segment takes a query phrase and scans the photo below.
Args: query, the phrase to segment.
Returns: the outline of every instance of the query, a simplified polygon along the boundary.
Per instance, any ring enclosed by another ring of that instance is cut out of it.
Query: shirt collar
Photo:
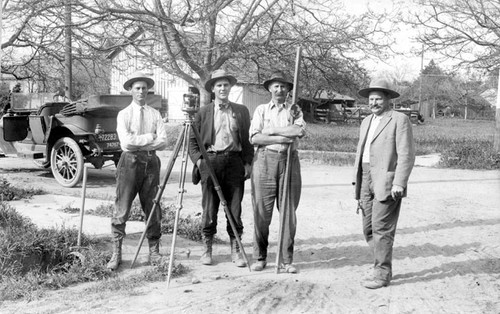
[[[273,103],[275,102],[271,100],[269,104],[269,105],[271,109],[275,107],[278,108],[287,108],[287,104],[286,102],[280,105],[279,105],[275,103]]]
[[[146,104],[143,106],[140,105],[133,101],[132,102],[131,104],[133,109],[136,110],[140,110],[141,108],[145,108],[145,109],[149,106]]]

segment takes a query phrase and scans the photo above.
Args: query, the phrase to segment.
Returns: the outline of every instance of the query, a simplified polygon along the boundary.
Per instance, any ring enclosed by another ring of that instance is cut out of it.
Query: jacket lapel
[[[209,130],[211,135],[210,137],[211,143],[214,143],[215,141],[215,136],[214,121],[213,116],[214,118],[214,109],[215,105],[212,101],[212,103],[210,103],[207,112],[208,117],[204,120],[208,122],[206,131],[207,130]]]
[[[372,143],[387,125],[390,121],[392,118],[392,110],[390,110],[390,111],[383,115],[383,116],[376,130],[372,139]]]

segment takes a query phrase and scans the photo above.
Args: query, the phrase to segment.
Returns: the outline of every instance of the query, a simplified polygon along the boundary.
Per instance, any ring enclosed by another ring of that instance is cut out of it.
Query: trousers
[[[374,262],[374,277],[381,280],[390,281],[392,277],[392,256],[395,234],[401,206],[401,199],[395,200],[390,197],[385,201],[378,201],[374,196],[372,178],[370,172],[369,165],[363,164],[360,205],[363,213],[362,217],[363,233],[366,240],[373,254]]]
[[[153,207],[153,203],[159,186],[159,179],[161,164],[160,159],[154,154],[149,154],[146,152],[128,152],[123,152],[117,165],[116,178],[117,183],[115,205],[111,220],[111,226],[113,239],[118,240],[122,239],[126,236],[125,227],[130,215],[131,208],[133,201],[138,194],[142,209],[146,217],[146,222]],[[146,231],[146,237],[151,240],[158,240],[161,236],[161,209],[157,208]]]
[[[274,206],[275,202],[279,211],[282,203],[285,180],[285,173],[287,158],[287,154],[269,151],[264,149],[259,149],[254,156],[251,181],[252,187],[252,199],[254,214],[254,241],[253,256],[258,260],[266,260],[269,234],[269,228],[272,218]],[[293,263],[294,239],[297,225],[296,212],[300,199],[301,191],[301,180],[300,165],[297,151],[293,151],[290,157],[290,183],[288,193],[291,198],[291,208],[288,209],[289,214],[284,224],[283,248],[281,253],[285,264]]]
[[[245,169],[239,153],[233,153],[232,152],[217,154],[208,154],[210,164],[213,169],[223,195],[236,226],[237,233],[241,236],[244,228],[241,218],[242,209],[241,204],[244,193]],[[202,196],[202,206],[203,210],[202,219],[202,234],[207,237],[212,236],[217,233],[217,224],[220,199],[210,174],[206,161],[202,159],[199,169],[201,178]],[[226,215],[226,228],[227,232],[230,237],[235,237],[234,233]]]

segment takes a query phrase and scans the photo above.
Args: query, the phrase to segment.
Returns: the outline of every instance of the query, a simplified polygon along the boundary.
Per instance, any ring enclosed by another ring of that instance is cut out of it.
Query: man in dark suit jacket
[[[387,80],[373,80],[369,87],[359,91],[360,96],[368,98],[370,108],[373,114],[363,120],[360,129],[360,134],[355,163],[355,197],[358,201],[363,214],[363,230],[365,238],[373,252],[374,260],[374,274],[363,283],[366,288],[377,289],[388,285],[392,277],[392,252],[397,223],[400,210],[402,197],[406,196],[408,180],[415,161],[415,154],[412,125],[408,117],[404,114],[391,110],[390,99],[399,97],[398,93],[390,89]]]
[[[209,161],[214,171],[229,209],[233,216],[237,231],[240,238],[243,232],[243,224],[241,218],[241,203],[244,193],[244,181],[250,177],[254,150],[249,140],[250,115],[247,107],[242,105],[230,102],[228,98],[231,87],[237,82],[236,78],[221,70],[216,70],[212,75],[211,79],[206,82],[205,89],[215,95],[214,101],[200,109],[195,116],[194,125],[200,133],[201,141],[208,153]],[[202,265],[212,265],[212,248],[213,238],[217,230],[217,217],[220,200],[207,167],[207,161],[204,160],[194,134],[191,134],[189,145],[189,155],[195,166],[193,172],[199,171],[202,189],[202,205],[203,209],[202,224],[202,233],[204,238],[205,250],[201,258]],[[230,237],[232,260],[238,267],[245,267],[246,263],[242,256],[229,221],[227,221],[226,229]]]

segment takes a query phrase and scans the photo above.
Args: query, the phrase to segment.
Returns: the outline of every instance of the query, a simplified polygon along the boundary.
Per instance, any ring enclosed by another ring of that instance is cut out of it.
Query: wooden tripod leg
[[[174,224],[174,227],[172,239],[170,256],[168,269],[167,282],[167,289],[168,289],[172,273],[174,258],[176,240],[178,229],[178,225],[180,214],[182,207],[183,197],[185,190],[184,186],[185,186],[188,152],[188,147],[190,135],[190,127],[191,121],[186,122],[186,126],[183,133],[184,134],[182,152],[181,158],[182,158],[181,172],[180,175],[177,202]]]

